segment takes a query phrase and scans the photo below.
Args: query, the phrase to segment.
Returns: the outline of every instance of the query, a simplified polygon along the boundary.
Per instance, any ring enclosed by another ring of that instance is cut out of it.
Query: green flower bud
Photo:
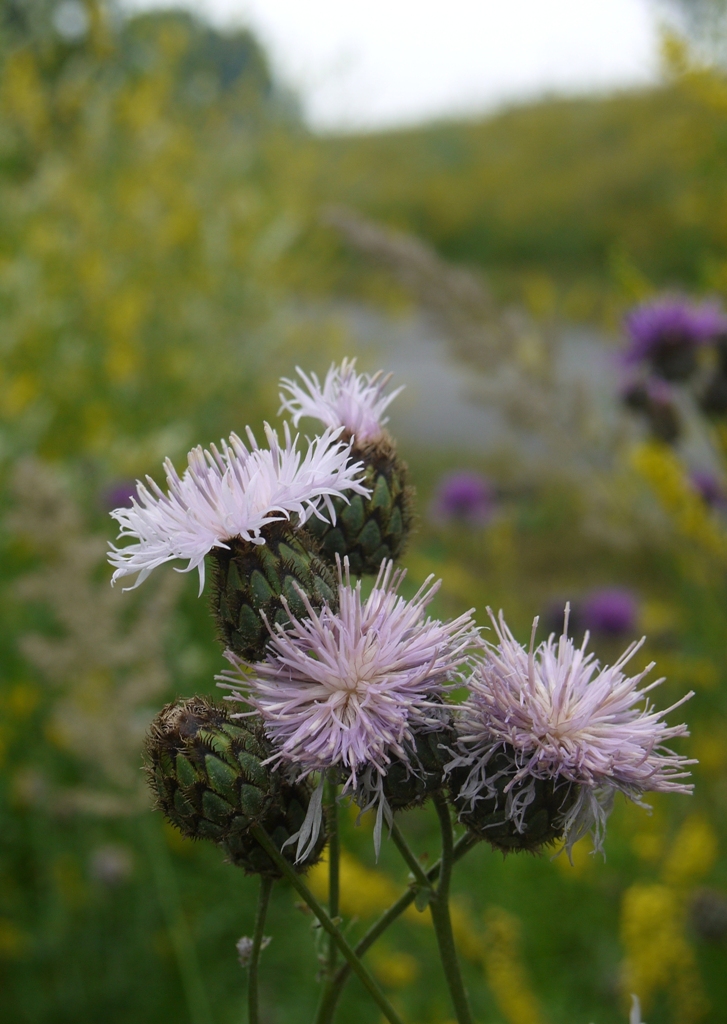
[[[328,565],[316,555],[320,545],[303,529],[295,529],[287,522],[269,524],[262,532],[266,543],[258,545],[237,538],[228,541],[228,549],[214,548],[210,554],[212,565],[212,609],[217,625],[220,640],[243,660],[254,662],[263,658],[269,635],[263,615],[271,627],[276,623],[284,624],[289,620],[280,598],[285,598],[292,613],[298,617],[305,617],[306,609],[296,588],[301,587],[315,609],[327,604],[336,610],[338,602],[336,581]]]
[[[186,837],[210,839],[224,849],[232,862],[249,873],[280,877],[278,869],[250,833],[251,825],[262,825],[289,862],[294,863],[295,844],[284,845],[303,825],[311,794],[307,783],[289,783],[281,771],[272,771],[263,762],[271,756],[272,749],[259,722],[248,719],[232,720],[225,709],[215,705],[204,697],[194,697],[185,701],[166,705],[152,722],[146,744],[146,767],[149,783],[166,818]],[[304,863],[295,865],[296,870],[305,870],[319,859],[327,838],[323,831],[315,848]]]
[[[522,821],[517,823],[508,815],[507,809],[517,791],[504,792],[513,775],[513,753],[507,749],[496,754],[489,764],[488,776],[492,779],[496,794],[491,796],[486,789],[473,806],[459,795],[468,774],[468,768],[456,768],[449,776],[450,792],[460,822],[468,827],[470,831],[503,852],[536,852],[562,838],[564,834],[564,818],[577,799],[577,786],[566,783],[561,780],[529,778],[519,785],[532,790],[533,798],[524,810]]]
[[[384,559],[397,560],[403,552],[414,520],[413,502],[414,489],[408,482],[408,467],[398,456],[394,442],[385,432],[379,439],[361,444],[354,443],[351,452],[351,460],[364,462],[365,472],[362,482],[371,492],[369,499],[357,494],[350,495],[350,504],[342,499],[333,499],[337,517],[336,526],[317,520],[309,520],[306,527],[321,544],[321,556],[334,564],[337,553],[341,558],[348,555],[351,572],[354,576],[377,573]]]

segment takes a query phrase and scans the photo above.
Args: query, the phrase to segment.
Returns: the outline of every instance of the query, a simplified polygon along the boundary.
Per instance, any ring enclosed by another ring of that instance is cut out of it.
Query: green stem
[[[338,811],[337,800],[338,790],[335,774],[331,771],[327,777],[325,787],[325,808],[329,839],[328,848],[329,885],[328,909],[331,918],[336,924],[339,913],[340,881],[340,839],[338,827]],[[328,995],[337,966],[337,946],[333,937],[329,936],[328,955],[316,1020],[327,1002]]]
[[[257,910],[254,927],[253,940],[248,971],[248,1024],[259,1024],[258,973],[259,958],[264,934],[265,921],[273,883],[273,879],[261,875]]]
[[[474,1024],[466,992],[462,979],[453,934],[449,909],[449,893],[454,856],[453,831],[448,803],[442,793],[435,793],[433,798],[440,821],[442,837],[442,853],[440,878],[436,893],[430,902],[430,910],[445,976],[455,1011],[458,1024]]]
[[[419,887],[431,890],[432,886],[427,875],[419,861],[408,845],[397,824],[394,821],[391,826],[391,837],[414,877]]]
[[[334,938],[343,956],[357,975],[390,1024],[402,1024],[402,1020],[391,1005],[372,975],[358,957],[346,939],[321,905],[289,863],[279,851],[264,828],[259,825],[253,825],[250,832],[268,854],[283,875],[293,886],[315,915],[326,932]]]
[[[326,812],[329,836],[328,851],[329,877],[329,891],[328,908],[331,919],[335,921],[339,915],[340,873],[340,841],[338,827],[338,809],[337,805],[338,787],[334,776],[330,773],[326,783]],[[328,981],[332,978],[336,968],[337,958],[337,944],[332,934],[329,938],[328,963]]]
[[[361,958],[375,942],[408,908],[416,900],[417,888],[410,888],[387,909],[367,931],[355,947],[355,954]],[[325,994],[316,1019],[316,1024],[328,1024],[332,1021],[336,1006],[351,973],[351,969],[347,963],[341,966]],[[456,842],[453,853],[453,861],[458,861],[477,844],[478,839],[470,833],[466,833]],[[441,861],[437,861],[425,874],[429,885],[437,881],[441,867]]]
[[[202,974],[193,941],[184,915],[174,866],[170,859],[167,847],[156,821],[150,814],[143,817],[143,831],[159,899],[167,930],[177,964],[178,971],[185,997],[190,1024],[211,1024],[212,1019]]]

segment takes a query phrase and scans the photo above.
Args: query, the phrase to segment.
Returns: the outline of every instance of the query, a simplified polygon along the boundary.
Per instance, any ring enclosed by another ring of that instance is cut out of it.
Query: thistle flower
[[[626,364],[649,362],[659,375],[670,380],[684,380],[696,367],[695,353],[697,347],[727,332],[727,318],[717,303],[711,302],[696,304],[676,296],[665,296],[637,307],[626,317],[625,326],[632,343],[624,357]]]
[[[335,524],[336,513],[332,498],[345,502],[344,490],[367,496],[368,492],[361,482],[362,464],[349,461],[350,445],[338,440],[342,429],[330,429],[310,443],[305,457],[301,455],[286,423],[282,447],[276,432],[265,424],[265,433],[270,449],[261,449],[248,427],[249,450],[235,433],[219,449],[212,444],[210,451],[197,447],[188,454],[188,467],[181,478],[168,458],[164,465],[168,488],[166,495],[150,476],[147,485],[137,482],[137,497],[130,508],[117,508],[111,514],[120,524],[120,537],[133,537],[137,541],[122,548],[111,545],[109,561],[115,568],[112,581],[138,572],[135,588],[159,565],[174,559],[189,559],[184,571],[199,570],[200,594],[204,585],[204,557],[214,548],[229,548],[228,542],[236,537],[255,545],[265,544],[264,527],[295,515],[300,526],[312,516],[322,518],[321,505]]]
[[[468,770],[457,799],[464,810],[463,819],[476,812],[478,803],[504,800],[506,817],[517,832],[526,834],[529,816],[534,813],[543,782],[549,782],[550,839],[564,834],[568,851],[577,840],[592,830],[596,849],[601,849],[605,823],[617,790],[638,804],[646,791],[690,793],[693,787],[680,781],[689,775],[686,766],[692,762],[664,746],[672,738],[688,735],[685,725],[667,726],[663,717],[692,696],[691,692],[665,711],[656,711],[646,695],[664,679],[640,686],[653,664],[631,678],[622,671],[645,641],[631,644],[613,666],[601,668],[592,654],[585,654],[588,633],[579,649],[568,636],[568,605],[563,632],[557,641],[553,634],[534,651],[535,618],[529,651],[516,642],[501,613],[498,619],[488,610],[499,642],[491,645],[469,681],[470,695],[460,709],[458,753],[448,768]],[[555,812],[551,798],[560,793]]]
[[[418,769],[413,753],[416,732],[438,731],[442,726],[442,699],[457,669],[467,660],[477,635],[468,612],[448,624],[425,617],[425,611],[440,586],[429,577],[411,601],[397,595],[405,572],[393,570],[392,562],[383,563],[370,596],[363,600],[360,581],[352,587],[347,562],[343,571],[339,561],[338,612],[326,606],[318,613],[301,592],[308,618],[290,617],[289,628],[272,630],[265,661],[251,667],[228,651],[233,670],[220,675],[221,685],[234,691],[231,700],[242,700],[262,716],[267,735],[276,751],[275,761],[295,766],[302,776],[335,768],[363,808],[378,807],[375,841],[379,846],[383,819],[391,814],[384,791],[384,779],[393,760],[400,759],[415,773]],[[306,842],[313,842],[320,826],[320,802],[315,817],[309,820],[299,839],[298,856],[306,856]]]
[[[321,520],[311,523],[311,532],[321,546],[321,555],[333,564],[337,557],[347,557],[354,575],[376,574],[384,560],[397,558],[401,555],[413,521],[413,490],[409,484],[407,466],[398,455],[394,442],[384,428],[387,421],[383,414],[390,403],[400,392],[401,387],[387,395],[383,392],[391,377],[380,371],[373,375],[357,374],[353,359],[343,361],[340,367],[332,365],[322,386],[315,373],[308,376],[298,367],[298,372],[306,388],[289,379],[282,379],[280,396],[283,408],[291,413],[295,426],[302,416],[313,416],[331,428],[343,428],[345,437],[352,437],[351,457],[364,463],[364,482],[371,493],[367,500],[355,495],[346,509],[340,502],[336,508],[341,523],[332,526]]]
[[[354,435],[358,445],[381,439],[387,419],[382,414],[402,390],[403,386],[387,395],[383,392],[393,375],[379,371],[372,375],[356,373],[356,359],[344,359],[340,367],[332,363],[322,386],[315,372],[308,375],[300,368],[295,368],[304,385],[287,378],[281,380],[281,409],[290,412],[296,428],[302,417],[307,416],[318,419],[331,430],[342,426],[348,435]]]

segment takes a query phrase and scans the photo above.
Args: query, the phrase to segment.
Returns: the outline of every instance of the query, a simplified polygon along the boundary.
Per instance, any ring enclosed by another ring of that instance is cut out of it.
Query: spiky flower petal
[[[556,641],[554,634],[533,650],[536,618],[529,650],[517,643],[501,614],[497,620],[488,609],[499,642],[491,646],[468,682],[470,694],[461,707],[458,724],[458,757],[449,765],[452,770],[465,767],[469,770],[458,798],[472,809],[478,801],[506,797],[508,818],[522,832],[540,780],[550,780],[561,790],[559,831],[565,835],[567,848],[592,829],[597,849],[601,847],[605,823],[616,790],[638,803],[646,791],[690,793],[693,787],[681,781],[690,774],[685,767],[693,762],[665,747],[667,740],[688,735],[686,725],[666,726],[664,716],[688,699],[691,693],[664,711],[656,711],[646,695],[664,679],[640,686],[653,664],[631,678],[622,671],[644,642],[631,644],[614,665],[602,668],[592,655],[585,652],[589,634],[578,648],[567,635],[568,608],[563,633]]]
[[[371,596],[363,600],[360,582],[353,588],[346,565],[343,573],[339,561],[338,612],[327,606],[317,612],[301,591],[308,618],[290,617],[291,626],[273,630],[265,662],[249,666],[228,651],[233,670],[220,677],[222,685],[234,690],[232,699],[242,700],[260,714],[279,761],[297,766],[302,774],[338,768],[349,791],[356,791],[357,799],[379,808],[378,834],[387,807],[382,782],[393,759],[399,759],[416,771],[411,759],[416,732],[441,730],[442,698],[457,670],[467,660],[477,636],[468,612],[448,624],[425,617],[425,611],[440,586],[429,578],[409,602],[396,593],[405,573],[393,570],[392,562],[383,562]]]
[[[137,572],[136,587],[159,565],[175,559],[188,559],[188,565],[181,571],[199,570],[201,592],[204,582],[204,557],[214,547],[226,547],[229,540],[237,537],[254,544],[264,544],[261,532],[266,525],[295,515],[300,526],[313,515],[323,519],[322,505],[335,524],[334,498],[345,500],[345,491],[368,495],[368,491],[361,482],[362,464],[350,461],[350,445],[338,440],[342,429],[328,430],[311,442],[304,457],[297,447],[298,438],[292,438],[286,423],[282,446],[276,432],[266,424],[265,431],[269,449],[260,448],[248,427],[249,449],[236,434],[207,451],[198,446],[188,454],[188,467],[181,478],[168,458],[164,464],[168,488],[167,494],[148,476],[148,487],[139,481],[132,508],[118,508],[110,514],[120,523],[120,537],[133,537],[137,541],[122,548],[111,545],[110,562],[116,569],[111,582]]]
[[[293,422],[297,428],[300,419],[305,416],[316,418],[329,428],[343,427],[349,435],[354,435],[358,445],[378,440],[388,419],[383,417],[384,411],[404,387],[399,388],[387,395],[383,392],[391,378],[391,374],[384,375],[381,370],[372,375],[355,373],[356,359],[344,359],[340,366],[332,364],[322,385],[314,372],[308,375],[297,366],[296,370],[303,383],[286,378],[281,379],[281,408],[291,413]]]

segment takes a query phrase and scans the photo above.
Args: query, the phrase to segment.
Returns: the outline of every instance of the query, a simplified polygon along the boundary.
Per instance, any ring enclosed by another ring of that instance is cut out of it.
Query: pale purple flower
[[[111,582],[137,572],[136,587],[159,565],[175,559],[188,559],[184,572],[198,568],[201,594],[204,583],[204,557],[214,547],[227,547],[226,541],[236,537],[255,544],[266,543],[262,530],[269,524],[296,515],[301,525],[313,514],[324,520],[321,505],[335,524],[335,509],[331,499],[345,497],[347,489],[366,496],[371,492],[360,483],[364,465],[350,461],[350,445],[338,440],[341,430],[329,430],[309,444],[305,457],[297,448],[297,437],[292,439],[287,423],[284,430],[284,442],[281,446],[276,432],[265,424],[265,433],[270,449],[261,449],[248,427],[249,450],[236,434],[207,451],[198,446],[188,454],[188,467],[181,478],[168,458],[164,465],[168,487],[167,494],[148,476],[148,486],[137,482],[137,497],[130,508],[117,508],[111,514],[120,524],[120,537],[131,537],[137,541],[122,548],[111,545],[109,561],[116,569]]]
[[[262,716],[267,734],[277,750],[274,761],[294,766],[302,775],[336,768],[345,779],[344,789],[355,794],[358,802],[378,807],[376,843],[380,841],[382,817],[391,817],[381,787],[393,756],[409,762],[406,745],[413,742],[413,730],[441,729],[441,702],[458,669],[466,662],[479,638],[469,612],[446,624],[424,615],[440,584],[429,577],[412,599],[406,600],[397,593],[405,572],[384,561],[371,594],[364,600],[360,581],[352,587],[346,561],[343,573],[339,562],[339,610],[335,613],[327,606],[316,612],[303,592],[299,591],[309,617],[297,620],[289,611],[291,625],[273,629],[265,661],[250,666],[228,651],[226,656],[234,668],[220,676],[222,686],[235,691],[231,699],[245,702]],[[299,839],[298,856],[305,856],[305,843],[314,843],[320,820],[307,823]],[[312,813],[320,816],[320,800],[316,800]]]
[[[436,522],[464,522],[473,526],[483,525],[492,518],[495,507],[495,491],[490,481],[478,472],[460,470],[444,475],[438,485],[430,510],[431,517]]]
[[[637,599],[633,592],[625,588],[614,587],[593,590],[585,596],[580,608],[580,618],[584,627],[594,633],[616,636],[621,634],[633,632],[636,627],[639,609]]]
[[[296,427],[303,416],[316,418],[329,428],[343,427],[347,433],[354,436],[358,445],[379,439],[388,420],[383,414],[391,402],[403,390],[403,386],[386,395],[385,390],[392,376],[379,371],[373,375],[356,373],[356,359],[344,360],[340,366],[332,364],[322,385],[314,372],[308,375],[297,366],[296,370],[303,383],[286,378],[281,379],[281,409],[289,412]]]
[[[625,319],[625,325],[631,344],[624,356],[624,361],[628,364],[650,362],[656,371],[668,379],[681,380],[694,370],[694,352],[697,347],[727,332],[727,318],[718,302],[695,303],[678,296],[664,296],[655,300],[644,303],[631,311]]]
[[[472,805],[482,796],[497,795],[488,777],[488,764],[495,753],[506,752],[512,759],[506,810],[516,827],[521,829],[537,778],[577,787],[575,800],[564,814],[562,823],[568,852],[576,841],[592,830],[595,848],[601,850],[605,824],[617,790],[638,804],[646,791],[690,793],[693,787],[681,781],[690,774],[685,767],[693,762],[665,747],[668,740],[688,735],[685,725],[667,726],[663,717],[692,696],[692,692],[664,711],[656,711],[647,696],[663,679],[641,686],[652,665],[631,678],[622,671],[645,641],[631,644],[613,666],[601,667],[591,654],[585,653],[589,633],[578,648],[568,636],[568,607],[563,634],[557,640],[553,634],[534,650],[535,618],[529,650],[516,642],[501,613],[497,620],[488,608],[498,642],[490,646],[468,682],[470,693],[460,710],[458,754],[449,767],[468,767],[470,771],[460,795]]]

